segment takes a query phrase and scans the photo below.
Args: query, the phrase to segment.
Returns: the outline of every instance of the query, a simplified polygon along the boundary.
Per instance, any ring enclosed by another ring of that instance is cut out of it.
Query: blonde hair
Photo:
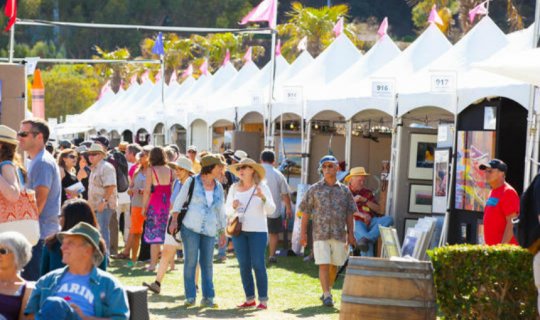
[[[253,170],[253,174],[252,178],[255,185],[259,185],[260,184],[262,180],[257,171],[253,169],[254,168],[248,165],[246,166],[248,166]],[[238,185],[240,186],[244,186],[243,181],[240,179],[239,178]]]

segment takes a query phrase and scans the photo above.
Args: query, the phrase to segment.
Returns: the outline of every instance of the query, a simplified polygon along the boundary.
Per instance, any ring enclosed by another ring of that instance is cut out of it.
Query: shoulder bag
[[[36,199],[35,191],[25,188],[23,178],[20,169],[16,168],[18,181],[20,188],[20,194],[18,200],[13,202],[8,200],[0,193],[0,233],[7,231],[16,231],[24,235],[33,246],[38,242],[40,237],[39,216]],[[13,163],[9,161],[0,162],[0,173],[3,165],[9,164],[13,165]]]
[[[177,229],[174,233],[170,233],[169,228],[170,224],[172,220],[172,216],[169,217],[169,220],[167,224],[167,233],[169,233],[178,243],[182,243],[180,236],[180,230],[184,217],[185,217],[189,207],[193,194],[195,183],[195,178],[192,178],[191,182],[190,183],[187,200],[184,203],[181,209],[177,218]]]
[[[240,221],[240,217],[238,213],[237,211],[235,217],[231,219],[227,226],[226,231],[230,236],[237,236],[241,233],[242,229],[242,222]],[[254,189],[242,214],[246,214],[245,213],[257,188],[257,185],[255,185]],[[233,186],[233,192],[237,193],[236,192],[236,186]]]

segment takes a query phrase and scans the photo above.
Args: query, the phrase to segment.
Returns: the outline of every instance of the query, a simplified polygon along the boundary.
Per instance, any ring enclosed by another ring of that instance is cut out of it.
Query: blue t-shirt
[[[180,192],[182,185],[181,181],[177,179],[176,178],[173,182],[172,192],[171,194],[170,203],[173,204],[176,198]]]
[[[60,281],[55,291],[55,296],[60,297],[70,303],[76,304],[86,316],[95,316],[94,307],[94,301],[95,297],[90,288],[90,274],[84,275],[76,275],[66,272],[65,276]]]
[[[39,217],[40,231],[40,239],[43,239],[50,235],[59,231],[59,221],[58,217],[60,213],[61,193],[61,182],[59,169],[52,155],[44,149],[31,160],[28,171],[28,176],[26,186],[30,189],[35,189],[40,186],[46,186],[49,190],[48,196],[44,207]]]

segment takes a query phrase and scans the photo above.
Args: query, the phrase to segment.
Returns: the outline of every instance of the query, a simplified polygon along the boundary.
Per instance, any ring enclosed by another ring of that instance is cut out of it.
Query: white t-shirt
[[[214,191],[212,190],[205,190],[205,193],[208,206],[211,206],[213,201],[213,195]]]
[[[267,221],[267,215],[272,214],[275,210],[275,205],[270,191],[266,183],[263,182],[259,185],[267,201],[263,203],[262,199],[254,195],[255,186],[243,192],[237,191],[237,183],[233,184],[228,195],[226,205],[226,210],[227,216],[231,218],[238,214],[242,223],[242,231],[251,232],[268,232]],[[235,199],[240,201],[241,205],[235,210],[233,209],[232,204]],[[253,197],[249,200],[253,193]]]

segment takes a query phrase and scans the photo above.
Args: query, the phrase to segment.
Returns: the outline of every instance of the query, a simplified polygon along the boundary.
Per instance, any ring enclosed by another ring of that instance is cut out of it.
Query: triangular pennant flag
[[[130,82],[130,86],[136,84],[137,82],[137,74],[135,74],[131,77]]]
[[[307,36],[304,36],[300,41],[297,46],[297,50],[301,52],[307,50],[308,40]]]
[[[249,47],[246,52],[243,58],[243,60],[247,63],[252,61],[252,47]]]
[[[472,23],[477,15],[484,15],[488,14],[487,3],[490,0],[486,0],[475,7],[469,11],[469,21]]]
[[[8,18],[8,22],[5,29],[6,32],[9,31],[16,21],[17,9],[17,1],[15,0],[7,0],[5,5],[4,12],[7,18]]]
[[[442,25],[444,24],[436,9],[436,5],[434,4],[432,7],[432,8],[429,15],[428,22],[430,24],[437,24]]]
[[[193,66],[194,65],[190,64],[187,69],[186,68],[182,74],[182,78],[185,78],[191,76],[193,73]]]
[[[199,71],[200,71],[202,75],[208,75],[208,60],[205,58],[199,69]]]
[[[335,25],[333,29],[333,32],[336,37],[338,37],[343,33],[344,27],[344,18],[342,17],[341,16]]]
[[[170,78],[169,85],[174,84],[172,83],[177,82],[177,77],[176,70],[173,70],[173,71]]]
[[[276,56],[280,56],[281,54],[281,40],[279,39],[277,39],[277,42],[275,50],[275,54]]]
[[[226,52],[224,60],[222,64],[222,66],[223,66],[230,62],[230,52],[228,48],[226,51]]]
[[[102,99],[101,98],[105,93],[111,89],[110,84],[110,80],[108,80],[103,86],[100,91],[100,93],[98,99]]]
[[[277,0],[263,0],[260,4],[251,11],[241,20],[240,24],[243,25],[247,24],[249,22],[261,22],[265,21],[268,22],[270,28],[276,28],[277,12]]]
[[[163,36],[161,32],[159,32],[151,52],[157,55],[163,55],[165,54],[164,51]]]
[[[143,83],[149,81],[149,72],[147,69],[141,76],[141,82]]]
[[[381,39],[383,37],[387,34],[388,26],[388,19],[389,18],[385,17],[382,22],[377,32],[377,33]]]

